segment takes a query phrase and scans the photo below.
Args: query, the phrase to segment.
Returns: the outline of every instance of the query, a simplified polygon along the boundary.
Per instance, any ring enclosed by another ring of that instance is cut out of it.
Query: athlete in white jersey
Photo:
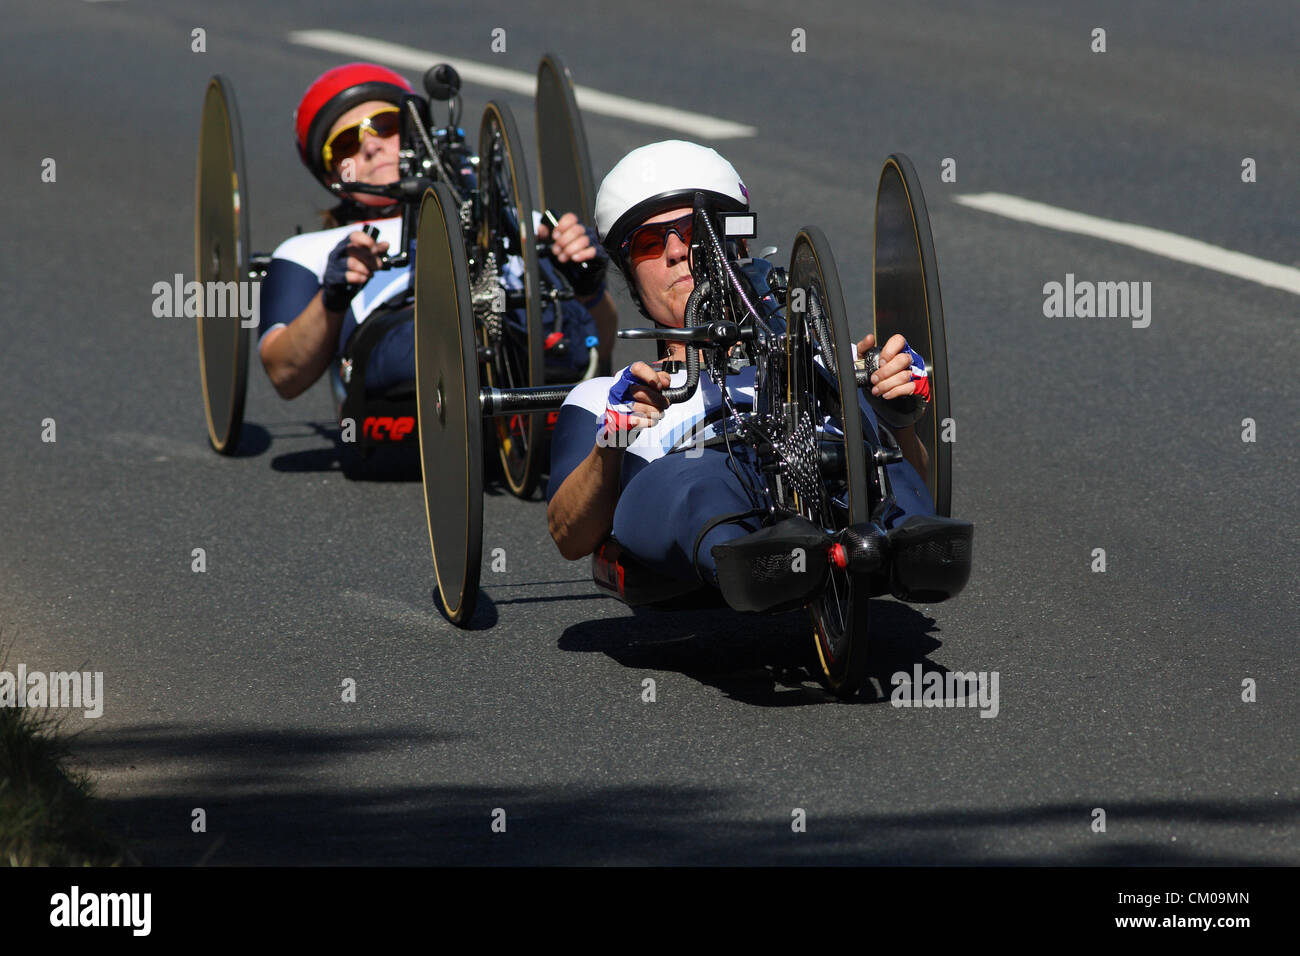
[[[355,329],[380,308],[408,301],[411,290],[410,267],[381,271],[380,256],[400,245],[401,225],[398,206],[384,197],[352,192],[326,216],[328,229],[294,237],[277,247],[261,287],[259,355],[270,379],[282,398],[294,398],[309,388],[341,353]],[[399,110],[402,95],[415,92],[402,76],[377,64],[353,63],[328,70],[309,86],[295,114],[295,133],[300,159],[326,188],[333,182],[390,183],[398,180]],[[393,325],[370,353],[366,378],[368,388],[414,379],[413,324],[408,320]],[[601,284],[580,294],[582,304],[566,300],[557,328],[600,327],[602,356],[608,356],[617,322],[613,302]],[[571,213],[564,213],[553,233],[544,225],[537,230],[540,238],[552,238],[551,252],[560,264],[588,261],[598,256],[591,232]],[[364,223],[377,227],[377,239],[360,229]],[[586,355],[586,347],[569,351]]]
[[[637,362],[613,378],[593,379],[571,392],[561,410],[553,436],[548,508],[549,529],[562,555],[572,560],[591,554],[612,532],[627,550],[652,567],[675,577],[712,579],[711,547],[755,530],[755,523],[713,521],[719,516],[753,511],[752,481],[725,452],[709,449],[698,455],[672,454],[671,450],[709,436],[707,429],[722,427],[720,390],[701,375],[701,389],[683,404],[669,406],[662,390],[685,381],[671,366],[685,359],[685,345],[668,343],[666,362]],[[749,194],[734,167],[713,150],[677,140],[635,149],[616,165],[600,186],[596,206],[597,225],[608,253],[627,279],[632,296],[645,316],[663,327],[683,327],[686,303],[694,286],[688,260],[694,193],[704,191],[720,210],[748,210]],[[926,452],[911,427],[893,430],[906,460],[889,467],[896,495],[905,511],[934,513],[921,476],[926,473]],[[897,334],[882,346],[879,371],[872,376],[872,394],[891,399],[913,394],[915,387],[903,336]],[[726,380],[737,406],[753,405],[752,370]],[[759,296],[769,297],[766,276],[771,264],[755,259],[746,269]],[[876,344],[869,334],[857,346],[860,356]],[[640,430],[630,445],[623,435]]]

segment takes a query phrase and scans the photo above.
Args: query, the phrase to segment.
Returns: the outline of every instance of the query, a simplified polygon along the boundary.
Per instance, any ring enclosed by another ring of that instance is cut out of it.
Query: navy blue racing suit
[[[655,426],[643,430],[623,453],[619,498],[613,521],[613,534],[623,548],[656,571],[679,579],[716,581],[716,568],[710,549],[760,528],[757,517],[736,517],[708,526],[722,516],[745,514],[763,507],[762,482],[751,458],[751,448],[733,439],[730,456],[724,444],[700,448],[696,443],[720,437],[724,414],[721,389],[702,373],[696,395],[669,407]],[[552,438],[551,468],[547,496],[549,502],[572,471],[591,453],[615,376],[588,380],[573,390],[560,411]],[[923,480],[911,464],[905,461],[887,466],[892,488],[902,514],[891,526],[913,515],[934,515],[934,506]],[[753,407],[754,368],[750,367],[726,379],[727,392],[738,411]],[[771,308],[780,308],[765,281],[772,264],[756,258],[743,268],[757,292]],[[860,395],[864,428],[877,429],[877,415]],[[671,387],[685,383],[686,371],[671,372]]]
[[[276,249],[261,286],[258,349],[270,330],[291,323],[322,288],[322,280],[329,254],[341,240],[367,223],[358,222],[335,228],[299,235],[286,240]],[[547,353],[548,371],[557,371],[557,378],[573,380],[588,363],[588,348],[596,344],[596,326],[587,309],[575,300],[566,300],[557,304],[546,303],[542,317],[543,336],[550,338],[557,329],[568,346],[556,363],[561,350],[551,348]],[[341,357],[351,337],[362,323],[373,315],[396,309],[413,319],[411,265],[402,268],[377,271],[354,297],[344,317],[334,357]],[[369,354],[365,385],[368,393],[381,392],[396,384],[415,380],[413,320],[394,324]],[[380,230],[379,241],[387,241],[392,251],[401,247],[401,218],[395,217],[370,222]],[[556,266],[544,256],[538,262],[545,279],[558,286]],[[508,312],[505,321],[523,329],[525,320],[521,308]],[[521,270],[507,270],[508,289]]]

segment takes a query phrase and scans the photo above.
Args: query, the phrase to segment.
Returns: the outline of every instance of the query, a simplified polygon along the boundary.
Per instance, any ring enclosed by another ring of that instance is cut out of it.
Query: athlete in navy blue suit
[[[720,516],[749,512],[761,505],[754,490],[763,486],[746,457],[747,448],[733,443],[734,456],[713,448],[691,451],[711,436],[723,406],[719,387],[702,375],[696,395],[670,406],[662,390],[683,383],[686,373],[671,366],[685,357],[685,345],[668,343],[666,363],[635,363],[615,377],[589,380],[571,392],[560,412],[553,436],[548,508],[549,529],[562,555],[572,560],[591,554],[612,532],[627,551],[657,570],[681,579],[715,581],[711,548],[757,529],[754,519],[738,519],[710,525]],[[660,326],[682,327],[687,299],[694,287],[688,260],[694,194],[703,191],[720,210],[747,211],[750,195],[733,166],[710,148],[670,140],[633,150],[604,178],[597,197],[596,219],[606,250],[628,280],[631,294],[642,313]],[[912,427],[892,429],[906,460],[889,466],[893,490],[905,516],[935,513],[922,477],[926,472],[926,452]],[[872,394],[888,399],[926,392],[923,366],[899,334],[881,348],[880,369],[872,376]],[[730,397],[737,408],[753,405],[753,369],[726,379]],[[756,291],[773,305],[766,278],[771,264],[755,259],[745,268]],[[865,427],[876,428],[876,414],[862,402]],[[859,356],[876,344],[870,334],[857,344]]]

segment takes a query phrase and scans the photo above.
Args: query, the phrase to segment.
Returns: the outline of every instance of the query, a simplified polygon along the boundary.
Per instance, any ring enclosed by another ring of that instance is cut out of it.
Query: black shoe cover
[[[798,608],[822,591],[828,576],[829,564],[828,551],[834,539],[809,521],[798,516],[712,548],[711,552],[717,566],[717,582],[728,605],[738,611],[763,612]]]

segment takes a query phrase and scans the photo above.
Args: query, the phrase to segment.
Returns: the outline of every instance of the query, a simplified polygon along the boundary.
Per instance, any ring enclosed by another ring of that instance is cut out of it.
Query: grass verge
[[[49,710],[0,706],[0,866],[91,866],[120,865],[125,862],[125,852],[99,827],[89,776],[68,767],[70,751],[69,738],[61,732],[62,715],[57,716]],[[0,670],[4,669],[5,655],[0,654]]]

